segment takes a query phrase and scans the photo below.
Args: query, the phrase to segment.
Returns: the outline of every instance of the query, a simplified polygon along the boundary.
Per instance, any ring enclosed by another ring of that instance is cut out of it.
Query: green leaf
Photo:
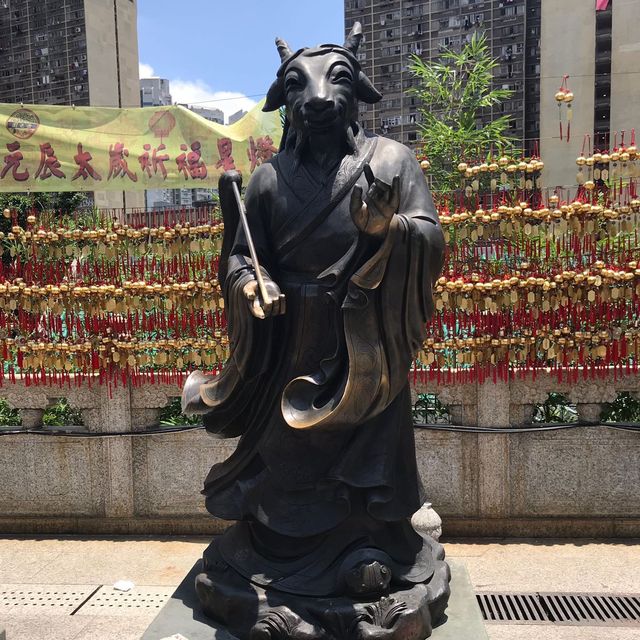
[[[486,36],[474,33],[468,43],[464,45],[461,51],[447,50],[436,61],[425,61],[414,55],[410,59],[409,70],[420,82],[409,91],[421,102],[418,110],[421,116],[419,129],[425,152],[431,162],[430,174],[433,188],[442,193],[449,193],[460,186],[460,179],[456,164],[464,157],[485,154],[491,149],[499,149],[506,153],[512,149],[514,140],[507,134],[510,117],[502,116],[479,128],[477,124],[484,109],[497,107],[514,93],[510,90],[492,89],[493,71],[499,64],[490,54],[490,50]]]

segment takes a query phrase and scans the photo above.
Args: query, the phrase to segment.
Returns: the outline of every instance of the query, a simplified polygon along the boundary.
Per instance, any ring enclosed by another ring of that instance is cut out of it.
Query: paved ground
[[[163,603],[201,554],[208,541],[201,538],[177,539],[147,539],[51,537],[31,538],[14,537],[0,539],[0,629],[6,626],[7,640],[138,640]],[[450,541],[446,543],[448,555],[465,562],[476,590],[523,591],[563,591],[640,593],[640,541],[561,541],[497,540],[493,541]],[[640,625],[635,629],[620,627],[563,627],[547,625],[494,625],[486,625],[491,640],[640,640]],[[112,584],[123,579],[133,581],[136,586],[127,596],[114,591]],[[79,606],[98,589],[86,605]]]

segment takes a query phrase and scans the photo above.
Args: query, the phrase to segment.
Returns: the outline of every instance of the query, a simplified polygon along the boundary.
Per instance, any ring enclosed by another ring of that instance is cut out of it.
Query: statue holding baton
[[[444,239],[429,190],[413,152],[397,142],[365,132],[358,120],[358,101],[373,103],[382,98],[360,67],[356,54],[363,34],[357,23],[345,42],[294,51],[282,40],[275,41],[282,61],[263,108],[268,111],[286,106],[287,121],[280,153],[254,171],[241,204],[238,174],[221,176],[220,197],[225,226],[219,277],[225,299],[231,350],[230,358],[219,375],[191,374],[183,392],[183,408],[202,415],[207,430],[218,437],[242,437],[230,458],[212,468],[203,486],[207,509],[216,517],[237,522],[208,547],[196,587],[205,612],[240,638],[339,639],[352,629],[358,639],[423,640],[442,619],[449,592],[449,572],[441,545],[414,532],[409,518],[426,500],[417,472],[408,376],[409,368],[424,339],[433,307],[432,288],[442,269]]]

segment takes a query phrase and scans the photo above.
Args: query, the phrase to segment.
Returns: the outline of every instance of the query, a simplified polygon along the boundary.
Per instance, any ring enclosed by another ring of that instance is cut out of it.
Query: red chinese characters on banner
[[[143,175],[146,173],[148,177],[152,177],[152,168],[151,160],[149,152],[151,149],[151,145],[146,143],[143,147],[144,151],[138,158],[139,164],[140,164]]]
[[[216,142],[219,159],[208,167],[203,157],[203,143],[199,140],[180,144],[180,154],[175,159],[177,173],[167,163],[173,160],[164,142],[155,147],[153,143],[143,143],[143,152],[130,158],[130,153],[124,142],[115,142],[109,145],[109,168],[107,180],[126,179],[137,184],[139,175],[133,166],[129,167],[129,160],[137,159],[143,179],[176,180],[206,180],[213,168],[224,171],[235,170],[236,166],[233,154],[233,141],[229,138],[218,138]],[[34,174],[32,168],[25,167],[25,157],[19,141],[6,143],[7,152],[3,157],[0,166],[0,179],[10,178],[17,182],[26,182],[32,178],[41,181],[52,179],[65,180],[66,176],[63,166],[65,162],[72,166],[70,157],[61,164],[50,141],[39,144],[40,159]],[[71,173],[70,182],[92,179],[96,182],[104,181],[103,175],[97,171],[95,159],[91,152],[85,149],[82,142],[77,142],[77,154],[69,153],[76,165]],[[267,135],[258,137],[249,136],[247,152],[251,174],[259,166],[273,157],[277,150],[271,137]]]
[[[24,157],[20,149],[20,143],[16,141],[6,144],[7,149],[10,153],[4,156],[4,165],[0,173],[0,179],[4,179],[8,172],[11,171],[13,179],[19,182],[23,182],[29,180],[29,172],[27,168],[22,171],[19,171],[21,163]]]
[[[270,136],[259,137],[254,142],[254,138],[250,135],[249,140],[249,147],[247,150],[247,155],[251,164],[250,168],[250,172],[253,173],[257,166],[261,165],[265,161],[269,160],[277,151]]]
[[[144,151],[138,158],[143,174],[146,173],[149,178],[156,176],[159,170],[163,180],[167,180],[167,170],[164,163],[169,160],[169,155],[158,153],[166,150],[166,145],[163,143],[156,148],[151,149],[151,144],[147,143],[143,145]],[[149,153],[151,150],[151,157]]]
[[[83,150],[83,146],[82,143],[78,143],[77,148],[77,153],[74,157],[74,161],[79,168],[78,169],[72,178],[73,181],[81,177],[85,180],[90,177],[97,181],[101,181],[102,179],[101,175],[94,169],[90,163],[92,159],[91,153]]]
[[[228,138],[222,138],[217,141],[217,146],[220,158],[220,159],[216,164],[216,168],[220,169],[221,168],[225,171],[236,169],[234,159],[232,155],[232,141]]]
[[[205,164],[201,157],[201,144],[198,140],[191,143],[191,151],[187,152],[188,148],[186,144],[182,143],[180,149],[184,152],[176,158],[176,163],[178,167],[178,172],[183,174],[185,178],[200,179],[205,179],[207,176],[207,169]]]
[[[57,178],[64,179],[65,175],[61,169],[61,165],[56,156],[52,145],[48,142],[45,143],[40,144],[40,163],[35,175],[36,180],[37,179],[45,180],[53,176]]]
[[[109,146],[109,172],[108,179],[127,176],[132,182],[137,182],[138,178],[136,174],[129,169],[127,159],[129,155],[129,151],[125,147],[123,143],[119,142]]]

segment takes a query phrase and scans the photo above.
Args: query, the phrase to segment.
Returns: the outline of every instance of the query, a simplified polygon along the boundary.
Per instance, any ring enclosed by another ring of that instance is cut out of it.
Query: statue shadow
[[[215,621],[205,615],[198,597],[195,586],[196,578],[203,570],[203,561],[199,559],[182,581],[163,608],[144,634],[141,640],[159,640],[179,635],[192,640],[237,640],[237,637],[230,633],[223,624]],[[251,615],[251,611],[247,611],[247,615]],[[258,604],[256,600],[256,613]]]

